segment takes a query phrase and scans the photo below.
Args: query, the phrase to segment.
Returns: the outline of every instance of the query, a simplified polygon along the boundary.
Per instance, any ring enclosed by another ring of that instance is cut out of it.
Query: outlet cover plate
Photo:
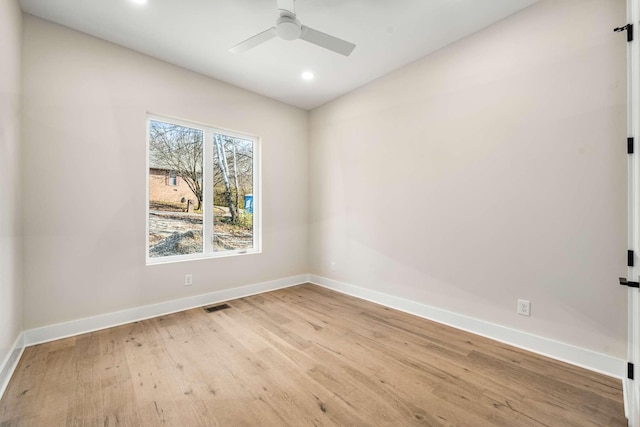
[[[521,315],[528,316],[532,315],[531,314],[531,306],[530,301],[524,300],[519,299],[517,302],[517,313]]]

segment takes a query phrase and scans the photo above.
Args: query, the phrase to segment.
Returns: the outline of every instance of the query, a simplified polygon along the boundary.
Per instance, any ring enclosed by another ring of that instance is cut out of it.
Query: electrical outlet
[[[337,266],[335,261],[331,261],[330,266],[331,271],[335,271],[337,270]]]
[[[530,316],[530,301],[524,300],[520,300],[520,298],[517,302],[517,313],[526,316]]]
[[[193,283],[193,278],[192,274],[186,274],[184,278],[184,285],[187,286],[191,286]]]

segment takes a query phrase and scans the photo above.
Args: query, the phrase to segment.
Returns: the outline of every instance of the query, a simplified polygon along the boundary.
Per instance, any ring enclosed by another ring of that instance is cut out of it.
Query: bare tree
[[[235,143],[232,143],[233,163],[234,188],[235,192],[235,201],[236,215],[238,215],[239,203],[238,180],[237,154],[237,148]]]
[[[200,210],[203,198],[202,174],[203,162],[203,133],[199,130],[161,122],[150,121],[150,157],[152,165],[174,171],[176,175],[182,178],[193,193],[197,200],[196,210]]]
[[[229,170],[229,177],[235,181],[237,181],[237,191],[240,198],[252,192],[253,182],[253,148],[251,144],[244,141],[229,137],[221,136],[226,153],[232,153],[233,157],[228,156],[228,162],[234,171]],[[214,187],[217,189],[224,186],[224,180],[217,166],[214,171]],[[235,182],[231,190],[236,191]],[[239,208],[239,200],[236,201],[237,208]],[[217,152],[216,155],[216,166],[217,164]],[[226,199],[222,204],[226,204]],[[216,193],[216,198],[218,197],[218,193]]]
[[[231,223],[237,223],[237,212],[233,202],[231,184],[229,176],[228,164],[222,136],[214,133],[214,143],[219,171],[221,175],[225,190],[224,191],[224,196],[231,215]]]

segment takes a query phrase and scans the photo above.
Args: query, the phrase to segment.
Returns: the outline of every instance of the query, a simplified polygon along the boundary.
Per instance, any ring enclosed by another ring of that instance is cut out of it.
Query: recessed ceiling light
[[[308,81],[313,80],[314,78],[314,74],[310,71],[304,71],[301,76],[303,80]]]
[[[132,3],[140,5],[143,5],[147,3],[147,0],[130,0]]]

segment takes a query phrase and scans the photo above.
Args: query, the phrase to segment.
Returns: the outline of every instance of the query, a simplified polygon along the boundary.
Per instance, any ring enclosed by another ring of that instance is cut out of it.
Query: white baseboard
[[[473,318],[424,304],[315,275],[310,275],[309,281],[323,287],[415,315],[501,342],[539,354],[616,378],[623,379],[626,375],[626,361],[615,357],[599,353],[586,349],[481,320]]]
[[[24,337],[23,333],[20,333],[14,343],[4,360],[0,364],[0,400],[3,396],[5,391],[21,357],[25,347],[24,342]]]
[[[105,314],[27,330],[23,332],[25,347],[98,330],[194,308],[284,288],[308,282],[310,275],[301,275],[229,289],[209,293],[130,309]]]
[[[67,322],[26,330],[19,336],[10,352],[0,366],[0,398],[4,391],[25,347],[158,316],[289,287],[309,282],[346,294],[428,319],[562,361],[620,379],[626,375],[626,364],[624,360],[575,346],[466,316],[413,301],[314,275],[301,275],[291,277],[164,302]]]

